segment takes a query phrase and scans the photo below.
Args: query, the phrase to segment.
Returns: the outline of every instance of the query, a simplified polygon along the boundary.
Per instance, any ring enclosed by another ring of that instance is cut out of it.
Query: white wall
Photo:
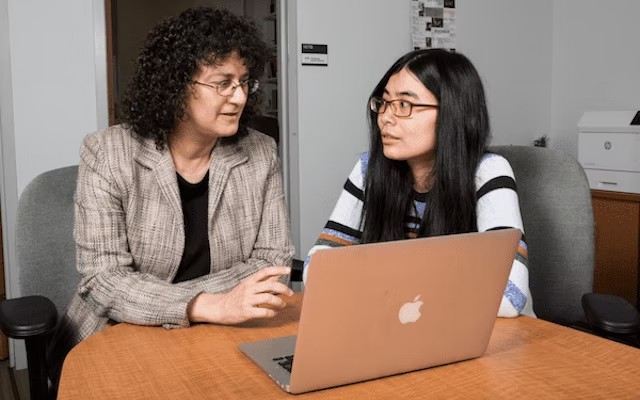
[[[552,0],[529,1],[525,0],[458,0],[456,4],[457,8],[457,49],[469,57],[478,70],[484,82],[492,128],[493,144],[531,145],[535,138],[550,133],[550,108],[552,60],[551,56],[552,40]]]
[[[18,193],[22,192],[27,183],[38,174],[49,169],[78,163],[79,147],[82,137],[98,128],[94,31],[94,15],[93,2],[85,0],[59,0],[54,2],[37,0],[7,0],[9,5],[11,56],[13,91],[14,131]]]
[[[640,6],[640,0],[611,0],[604,2],[593,0],[563,0],[553,2],[553,70],[551,108],[551,146],[560,148],[577,157],[577,124],[584,111],[594,110],[640,110],[640,104]]]
[[[368,148],[366,105],[370,92],[389,66],[400,56],[411,49],[410,3],[406,1],[372,0],[365,2],[337,0],[298,0],[289,4],[297,26],[296,37],[289,37],[290,72],[297,74],[297,89],[292,97],[297,99],[297,109],[289,109],[290,118],[298,119],[291,124],[290,139],[291,149],[300,158],[292,157],[292,173],[290,191],[293,230],[299,257],[304,257],[317,238],[331,211],[349,172],[357,160],[358,154]],[[328,45],[328,66],[300,66],[301,43]]]

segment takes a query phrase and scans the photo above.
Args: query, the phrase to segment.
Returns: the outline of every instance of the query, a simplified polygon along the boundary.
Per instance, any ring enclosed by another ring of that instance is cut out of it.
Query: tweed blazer
[[[158,151],[153,140],[141,138],[122,126],[114,126],[87,136],[82,144],[75,204],[74,238],[76,242],[77,266],[82,276],[78,289],[55,337],[53,357],[57,353],[60,360],[77,342],[115,322],[125,322],[142,325],[162,325],[168,328],[188,326],[187,305],[200,292],[221,293],[229,291],[243,279],[262,268],[271,265],[290,265],[294,251],[289,234],[289,222],[283,192],[281,171],[274,140],[254,130],[236,143],[218,143],[213,149],[209,171],[208,226],[211,264],[210,274],[192,280],[173,284],[172,280],[178,269],[185,245],[185,226],[175,167],[169,150]]]

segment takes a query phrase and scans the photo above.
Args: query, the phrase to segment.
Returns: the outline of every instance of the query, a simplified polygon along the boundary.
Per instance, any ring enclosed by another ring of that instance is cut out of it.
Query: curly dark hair
[[[185,114],[188,87],[201,65],[212,65],[227,58],[232,52],[237,52],[247,66],[251,79],[261,78],[270,53],[254,21],[247,17],[238,16],[226,10],[201,7],[188,9],[180,14],[162,21],[151,30],[136,61],[135,71],[124,96],[121,107],[122,122],[130,127],[139,136],[154,139],[157,149],[163,149],[167,142],[169,136],[175,129],[178,122]],[[222,138],[223,141],[234,141],[247,134],[247,123],[255,114],[262,97],[259,91],[249,96],[241,117],[237,134],[230,137]]]

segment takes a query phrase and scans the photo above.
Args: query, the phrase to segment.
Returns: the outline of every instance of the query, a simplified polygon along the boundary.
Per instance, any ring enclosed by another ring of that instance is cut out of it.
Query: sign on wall
[[[436,48],[443,48],[455,50],[455,36],[456,32],[455,17],[455,0],[411,0],[413,49]]]
[[[308,66],[312,65],[317,66],[328,66],[328,45],[324,44],[302,44],[302,50],[301,64],[304,66]]]

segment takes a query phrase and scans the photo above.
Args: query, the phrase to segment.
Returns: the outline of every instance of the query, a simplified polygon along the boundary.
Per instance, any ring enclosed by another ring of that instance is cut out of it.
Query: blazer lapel
[[[248,161],[248,155],[238,143],[218,143],[214,148],[212,155],[209,171],[209,196],[208,213],[209,221],[211,221],[212,216],[218,207],[231,170],[236,166]]]
[[[176,215],[176,220],[184,224],[180,195],[177,180],[175,167],[169,150],[166,148],[162,151],[157,150],[154,143],[149,140],[144,140],[139,152],[136,156],[136,160],[143,166],[154,171],[160,190],[167,200],[172,210]]]

